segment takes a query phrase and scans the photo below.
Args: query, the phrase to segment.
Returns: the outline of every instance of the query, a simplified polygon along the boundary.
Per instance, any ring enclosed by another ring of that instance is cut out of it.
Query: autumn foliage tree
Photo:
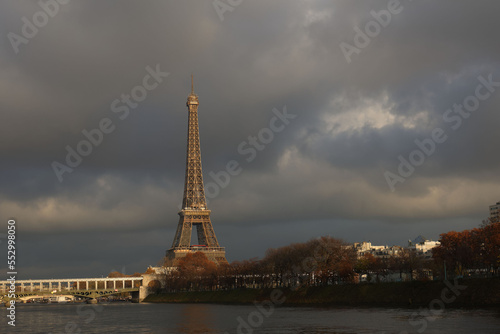
[[[384,271],[385,267],[384,263],[382,262],[380,258],[376,258],[373,254],[367,253],[357,260],[355,267],[356,272],[362,274],[367,274],[367,280],[369,283],[372,279],[372,274],[376,275],[377,282],[380,274]]]
[[[278,287],[293,288],[299,286],[314,286],[353,282],[357,273],[372,275],[379,281],[379,276],[398,271],[401,278],[404,272],[413,279],[428,279],[427,271],[436,271],[440,264],[446,263],[449,270],[461,275],[471,269],[480,268],[498,273],[500,262],[500,223],[489,221],[478,228],[461,232],[453,231],[441,234],[441,245],[433,249],[434,261],[425,259],[414,249],[402,249],[388,259],[382,259],[368,253],[359,259],[353,247],[339,239],[328,236],[267,250],[263,259],[253,259],[241,261],[235,261],[230,264],[216,264],[210,261],[203,252],[189,253],[178,262],[177,268],[165,276],[167,291],[191,291],[244,288],[271,288]],[[109,277],[118,277],[118,273],[111,273]]]
[[[179,260],[177,270],[169,276],[169,280],[167,283],[171,287],[182,290],[200,290],[217,284],[217,267],[215,263],[209,260],[204,253],[200,252],[189,253],[183,258]]]
[[[139,277],[143,275],[142,273],[137,272],[133,274],[129,275],[121,273],[117,271],[113,271],[109,273],[107,277],[110,278],[119,278],[124,277],[122,278],[131,277]]]
[[[264,258],[260,260],[255,258],[242,261],[235,261],[230,264],[221,264],[217,265],[206,258],[205,254],[201,252],[188,254],[178,262],[177,269],[166,276],[166,286],[168,291],[184,291],[226,289],[242,288],[289,287],[308,285],[325,285],[337,282],[352,282],[354,277],[354,266],[356,262],[356,254],[353,248],[341,240],[330,237],[322,237],[302,243],[296,243],[267,251]]]
[[[229,266],[219,268],[220,276],[224,276],[222,272],[225,269],[230,276],[225,281],[226,285],[233,288],[252,287],[256,286],[261,284],[262,280],[261,278],[262,268],[261,262],[257,258],[253,258],[249,260],[237,261],[232,262]]]
[[[422,279],[427,275],[423,275],[423,269],[429,267],[429,264],[424,261],[415,250],[411,249],[407,249],[403,248],[396,254],[389,259],[388,268],[393,271],[398,272],[401,279],[402,279],[402,274],[406,273],[411,280],[416,279]]]
[[[498,273],[500,265],[500,222],[496,221],[488,221],[490,222],[485,222],[481,228],[482,232],[482,236],[481,255],[483,262],[485,266],[491,268]]]
[[[452,231],[441,234],[440,239],[440,245],[433,250],[433,256],[438,264],[446,265],[447,271],[459,275],[466,275],[472,270],[479,270],[497,273],[500,265],[500,223],[495,221],[485,221],[480,227],[460,232]]]
[[[303,243],[297,243],[275,249],[270,249],[266,252],[266,256],[262,261],[263,272],[273,278],[273,284],[286,287],[299,284],[325,285],[337,281],[352,281],[354,274],[354,265],[356,261],[356,254],[352,248],[341,240],[330,237],[323,237]]]
[[[343,282],[349,282],[353,281],[354,275],[354,267],[357,259],[357,255],[353,248],[342,240],[329,237],[321,237],[321,238],[311,240],[311,244],[313,253],[313,259],[317,262],[318,266],[314,273],[320,278],[322,285],[326,285],[330,283],[342,281]]]

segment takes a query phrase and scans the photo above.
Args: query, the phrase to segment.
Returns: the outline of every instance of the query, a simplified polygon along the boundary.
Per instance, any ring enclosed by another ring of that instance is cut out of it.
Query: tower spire
[[[194,95],[194,85],[193,72],[191,75],[191,95]]]

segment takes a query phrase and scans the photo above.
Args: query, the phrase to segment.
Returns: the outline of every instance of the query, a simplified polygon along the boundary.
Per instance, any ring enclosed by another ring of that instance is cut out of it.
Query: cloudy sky
[[[329,234],[350,242],[370,240],[375,244],[403,245],[420,234],[436,240],[442,232],[476,227],[488,214],[488,206],[500,200],[499,154],[500,46],[498,39],[500,3],[492,1],[400,1],[253,1],[194,1],[41,1],[8,1],[0,3],[0,155],[0,212],[5,234],[7,220],[13,216],[17,222],[19,278],[97,277],[115,270],[132,273],[158,263],[173,241],[183,190],[187,124],[186,98],[190,91],[190,74],[195,74],[195,90],[200,99],[199,118],[205,184],[212,183],[208,199],[215,231],[230,261],[263,256],[266,249]],[[241,171],[219,187],[212,176],[224,174],[229,161],[237,161]],[[72,150],[83,152],[80,160],[66,155]],[[84,133],[94,133],[94,143],[90,147]]]

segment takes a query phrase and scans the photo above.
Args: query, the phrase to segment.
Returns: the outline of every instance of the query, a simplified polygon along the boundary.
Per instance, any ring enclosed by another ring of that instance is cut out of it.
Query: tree
[[[371,280],[371,274],[375,272],[378,282],[379,278],[382,268],[382,261],[374,256],[370,253],[365,253],[362,257],[357,260],[355,267],[355,271],[362,274],[367,274],[367,281],[370,282]]]
[[[214,277],[218,268],[215,263],[209,260],[203,252],[197,252],[195,253],[189,253],[183,258],[179,260],[177,274],[183,287],[189,290],[193,289],[198,290],[208,283],[214,283],[209,279]]]
[[[230,269],[233,280],[231,281],[231,285],[237,287],[243,287],[254,286],[260,278],[260,274],[261,270],[260,262],[257,258],[253,258],[249,260],[235,261],[230,264]]]
[[[414,277],[414,271],[416,271],[418,277],[419,272],[421,272],[423,268],[423,261],[414,250],[402,248],[398,253],[389,260],[390,266],[393,270],[399,271],[401,280],[403,273],[407,273],[410,277],[412,281]]]
[[[481,227],[480,238],[481,238],[480,253],[481,257],[483,260],[485,267],[491,269],[493,273],[498,272],[500,265],[500,222],[491,219]]]
[[[292,286],[318,283],[325,285],[339,280],[344,281],[351,281],[354,276],[354,266],[356,259],[355,251],[351,247],[341,240],[333,238],[328,236],[310,240],[304,243],[297,243],[275,249],[268,249],[262,263],[263,271],[272,277],[275,285],[288,287]]]
[[[494,273],[497,272],[500,265],[500,223],[490,219],[483,222],[480,228],[458,232],[453,231],[441,234],[440,240],[441,244],[433,250],[433,257],[439,263],[445,263],[447,268],[458,275],[467,275],[470,270],[477,269],[485,269],[490,270]]]

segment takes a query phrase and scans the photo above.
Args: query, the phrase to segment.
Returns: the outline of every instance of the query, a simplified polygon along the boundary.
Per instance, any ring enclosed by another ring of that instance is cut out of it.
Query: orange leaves
[[[460,232],[452,231],[442,234],[440,239],[441,245],[435,248],[433,252],[433,256],[436,260],[441,262],[445,261],[447,266],[451,269],[457,271],[462,271],[466,269],[482,269],[497,268],[500,264],[498,260],[500,253],[500,223],[496,222],[484,223],[480,228],[475,228],[471,230],[467,230]]]
[[[208,259],[204,253],[200,252],[194,253],[187,253],[186,257],[182,258],[179,262],[178,270],[181,275],[188,277],[195,275],[199,275],[203,273],[212,272],[216,270],[216,264]]]

